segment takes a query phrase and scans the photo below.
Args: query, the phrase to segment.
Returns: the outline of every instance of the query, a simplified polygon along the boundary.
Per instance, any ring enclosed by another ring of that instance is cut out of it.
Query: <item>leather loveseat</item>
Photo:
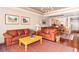
[[[6,46],[9,46],[17,43],[19,38],[24,37],[29,35],[30,30],[28,29],[17,29],[15,30],[8,30],[3,34]]]

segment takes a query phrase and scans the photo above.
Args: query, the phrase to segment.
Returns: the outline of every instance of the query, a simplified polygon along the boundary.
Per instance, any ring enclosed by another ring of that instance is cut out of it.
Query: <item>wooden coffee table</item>
[[[30,44],[40,40],[40,44],[42,44],[42,36],[34,35],[34,37],[32,38],[29,36],[22,38],[19,39],[19,46],[21,46],[21,43],[25,45],[25,51],[27,51],[27,46]]]

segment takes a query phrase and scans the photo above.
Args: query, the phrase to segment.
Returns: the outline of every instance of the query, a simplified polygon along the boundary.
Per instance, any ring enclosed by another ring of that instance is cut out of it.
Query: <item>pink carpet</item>
[[[28,51],[26,52],[72,52],[73,50],[73,48],[69,47],[68,46],[57,43],[51,41],[45,40],[43,40],[42,46],[39,41],[29,45],[28,47]],[[18,44],[14,45],[13,45],[9,47],[1,46],[0,51],[3,52],[24,52],[24,46],[23,44],[20,48],[18,45]]]

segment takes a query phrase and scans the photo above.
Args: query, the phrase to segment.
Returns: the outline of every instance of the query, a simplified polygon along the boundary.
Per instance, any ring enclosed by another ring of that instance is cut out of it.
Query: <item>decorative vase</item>
[[[29,35],[31,38],[35,35],[32,34],[35,32],[31,31],[29,34]]]

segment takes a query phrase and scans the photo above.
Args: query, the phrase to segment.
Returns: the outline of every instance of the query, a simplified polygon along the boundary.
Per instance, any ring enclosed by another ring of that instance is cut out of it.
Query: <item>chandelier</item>
[[[41,7],[40,11],[41,10],[44,14],[45,13],[49,12],[55,9],[52,7]]]

